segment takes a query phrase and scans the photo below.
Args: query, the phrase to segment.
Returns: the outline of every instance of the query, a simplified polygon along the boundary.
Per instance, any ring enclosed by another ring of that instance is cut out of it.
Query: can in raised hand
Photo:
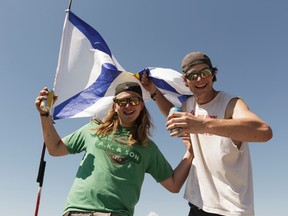
[[[41,101],[40,107],[43,111],[48,112],[50,112],[51,109],[53,104],[54,96],[54,92],[53,90],[49,90],[48,92],[47,99]]]

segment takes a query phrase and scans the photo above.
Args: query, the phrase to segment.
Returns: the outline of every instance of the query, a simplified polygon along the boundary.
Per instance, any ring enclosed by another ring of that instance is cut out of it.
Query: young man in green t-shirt
[[[111,107],[107,115],[103,120],[95,119],[69,135],[61,139],[53,125],[51,118],[39,107],[42,100],[46,99],[48,92],[48,88],[43,88],[36,99],[35,103],[40,115],[44,140],[50,155],[55,156],[60,156],[85,152],[73,184],[67,199],[63,215],[67,216],[86,215],[97,215],[132,216],[134,212],[134,208],[139,199],[141,188],[144,178],[145,173],[149,173],[158,182],[169,191],[175,193],[179,192],[187,177],[191,164],[193,158],[193,154],[190,141],[183,138],[187,150],[182,160],[174,171],[168,162],[160,151],[157,146],[149,137],[149,131],[152,125],[150,120],[150,116],[143,101],[141,88],[137,83],[127,82],[118,85],[115,90],[115,96]]]

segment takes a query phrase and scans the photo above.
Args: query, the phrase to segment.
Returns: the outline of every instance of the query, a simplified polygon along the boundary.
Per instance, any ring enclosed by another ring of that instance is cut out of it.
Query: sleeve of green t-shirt
[[[97,124],[92,122],[90,122],[77,130],[74,132],[68,135],[63,138],[65,144],[70,154],[74,154],[79,153],[86,150],[86,140],[87,136],[91,136],[92,130],[91,130],[92,128],[97,126]]]
[[[157,182],[161,182],[165,180],[173,174],[173,170],[170,164],[166,159],[162,153],[154,142],[152,142],[153,149],[152,154],[153,154],[152,159],[150,162],[149,168],[148,168],[147,172],[150,173]]]

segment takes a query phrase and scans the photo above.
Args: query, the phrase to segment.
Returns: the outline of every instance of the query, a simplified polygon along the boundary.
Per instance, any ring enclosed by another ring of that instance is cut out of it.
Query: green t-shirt
[[[138,144],[131,146],[125,144],[128,138],[129,132],[126,128],[120,127],[116,134],[101,138],[95,135],[95,131],[90,130],[97,127],[97,123],[91,122],[64,138],[64,141],[68,149],[71,154],[79,153],[84,151],[86,152],[82,160],[66,202],[64,213],[68,211],[89,211],[112,212],[118,213],[122,216],[132,216],[134,212],[134,208],[139,199],[141,187],[143,182],[145,173],[151,174],[156,181],[160,182],[172,175],[173,171],[170,165],[164,157],[154,142],[150,140],[147,146],[143,147]]]

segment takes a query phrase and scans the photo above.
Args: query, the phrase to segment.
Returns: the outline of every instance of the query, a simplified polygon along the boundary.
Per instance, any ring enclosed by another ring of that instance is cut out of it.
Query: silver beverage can
[[[169,115],[175,112],[182,112],[182,109],[179,107],[172,107],[169,112]],[[179,131],[183,128],[174,128],[170,130],[170,134],[171,133],[175,131]]]
[[[47,97],[47,99],[41,101],[40,107],[42,110],[46,112],[50,112],[51,109],[53,104],[54,96],[54,92],[53,90],[49,90]]]

